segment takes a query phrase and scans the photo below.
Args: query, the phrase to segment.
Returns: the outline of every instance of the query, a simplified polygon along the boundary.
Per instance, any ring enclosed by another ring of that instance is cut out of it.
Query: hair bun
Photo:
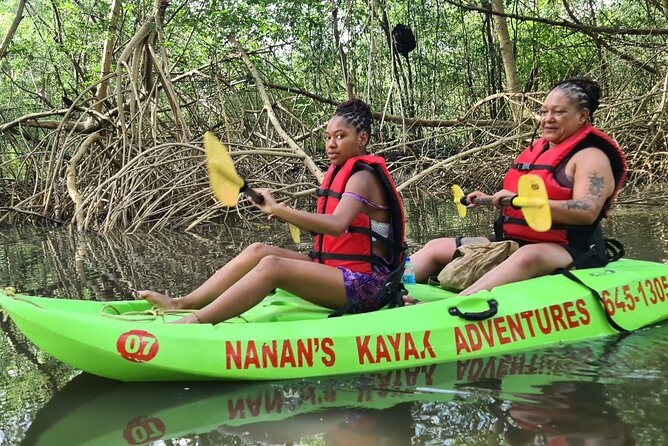
[[[600,99],[602,95],[602,91],[600,85],[595,81],[589,78],[582,76],[577,76],[566,79],[554,85],[550,91],[557,89],[562,90],[575,96],[581,96],[575,99],[589,110],[592,115],[598,108],[600,104]]]
[[[357,131],[366,131],[370,136],[371,132],[372,113],[370,105],[358,98],[353,98],[343,102],[337,106],[334,116],[339,116],[345,119],[347,122],[355,127]]]

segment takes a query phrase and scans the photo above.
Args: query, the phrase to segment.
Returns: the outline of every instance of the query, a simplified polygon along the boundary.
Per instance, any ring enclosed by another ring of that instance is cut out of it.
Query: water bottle
[[[415,270],[413,265],[410,260],[410,257],[407,257],[402,278],[402,283],[405,284],[415,284]]]

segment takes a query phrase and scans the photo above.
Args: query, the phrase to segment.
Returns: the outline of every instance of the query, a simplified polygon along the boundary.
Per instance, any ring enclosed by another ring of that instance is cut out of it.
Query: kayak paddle
[[[521,208],[523,214],[529,227],[539,232],[545,232],[551,228],[552,222],[546,189],[541,178],[532,174],[528,174],[523,176],[519,179],[517,196],[501,199],[501,205],[506,206],[510,205]],[[468,202],[461,188],[457,185],[453,185],[452,189],[457,210],[460,217],[466,216]],[[492,197],[488,198],[479,198],[473,202],[477,205],[492,205]]]
[[[264,201],[264,197],[256,191],[248,186],[245,180],[240,177],[237,172],[230,155],[224,144],[218,140],[214,134],[207,131],[204,135],[204,144],[207,161],[208,174],[210,186],[216,199],[226,206],[235,206],[238,202],[239,194],[243,193],[249,197],[255,204],[262,204]],[[294,242],[297,244],[300,242],[300,234],[299,230],[295,225],[289,224],[290,233]]]

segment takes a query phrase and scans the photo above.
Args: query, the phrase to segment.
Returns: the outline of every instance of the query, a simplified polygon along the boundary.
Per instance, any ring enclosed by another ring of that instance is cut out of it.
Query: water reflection
[[[619,444],[668,445],[664,408],[668,402],[668,329],[664,326],[632,334],[558,348],[375,375],[364,375],[336,380],[305,380],[280,383],[240,384],[218,383],[183,385],[112,383],[83,375],[71,380],[78,372],[46,355],[30,344],[9,322],[0,322],[0,445],[45,443],[52,437],[64,444],[135,444],[159,439],[205,444],[289,444],[403,444],[407,445],[456,444]],[[63,230],[42,231],[23,227],[0,230],[0,286],[11,285],[28,294],[79,299],[110,300],[130,298],[135,288],[151,288],[181,295],[210,276],[220,265],[253,241],[268,241],[283,246],[293,246],[289,234],[281,224],[248,228],[213,228],[194,234],[106,234],[76,235]],[[617,208],[606,226],[607,233],[625,243],[628,257],[668,262],[668,222],[665,209],[638,207]],[[470,235],[488,232],[493,215],[488,210],[472,213],[464,220],[454,217],[448,201],[407,201],[408,235],[413,250],[435,236]],[[300,251],[311,249],[304,234]],[[158,417],[165,426],[146,422]]]
[[[130,298],[137,287],[168,290],[174,294],[186,292],[195,284],[203,281],[225,262],[249,244],[262,238],[266,241],[288,246],[285,233],[274,231],[268,226],[258,226],[251,232],[237,228],[218,228],[196,234],[192,233],[134,234],[111,233],[99,234],[72,234],[63,229],[51,231],[41,231],[37,229],[17,229],[10,231],[0,231],[0,256],[5,262],[0,272],[0,285],[14,285],[26,294],[101,300],[116,300]]]
[[[512,401],[504,412],[504,417],[509,421],[504,437],[510,445],[601,445],[618,446],[635,444],[631,428],[620,416],[619,412],[607,400],[604,384],[593,382],[554,382],[541,387],[539,397],[528,395],[524,397],[529,401]]]
[[[624,419],[620,406],[626,411],[646,410],[613,396],[629,386],[624,371],[631,366],[641,373],[653,368],[657,357],[668,357],[668,330],[667,326],[627,336],[601,339],[552,349],[342,378],[293,380],[274,383],[121,383],[83,374],[72,380],[40,410],[23,443],[27,445],[135,445],[158,441],[207,440],[203,444],[296,444],[357,445],[494,444],[527,445],[628,445],[637,443],[635,431],[643,428]],[[668,374],[664,371],[654,376],[656,388],[666,388]],[[668,403],[665,391],[659,402]],[[606,366],[614,361],[616,368]],[[656,347],[657,336],[662,342]]]

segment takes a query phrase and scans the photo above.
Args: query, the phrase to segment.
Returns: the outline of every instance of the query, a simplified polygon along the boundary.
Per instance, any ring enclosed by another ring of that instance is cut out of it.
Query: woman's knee
[[[559,267],[560,261],[559,256],[555,256],[553,250],[548,248],[543,244],[533,244],[531,245],[525,245],[521,247],[508,258],[509,262],[515,267],[521,270],[533,273],[532,275],[550,273]]]
[[[416,280],[423,282],[431,275],[438,273],[447,263],[451,261],[456,247],[455,239],[445,238],[431,240],[426,243],[423,248],[410,255],[413,264],[415,268],[416,276]]]
[[[240,255],[246,257],[255,259],[258,261],[263,258],[272,254],[274,247],[265,243],[255,242],[245,248]]]
[[[456,242],[454,238],[440,238],[428,241],[425,245],[420,251],[425,251],[430,253],[434,255],[439,254],[446,252],[453,252],[456,248]]]
[[[288,267],[285,265],[286,259],[279,256],[273,255],[267,255],[260,260],[255,268],[256,273],[268,278],[273,278],[280,277],[282,271],[284,271]]]
[[[443,265],[451,261],[457,247],[455,238],[442,238],[429,241],[424,247],[422,251],[424,252],[425,256],[429,257],[432,261],[440,265]]]

